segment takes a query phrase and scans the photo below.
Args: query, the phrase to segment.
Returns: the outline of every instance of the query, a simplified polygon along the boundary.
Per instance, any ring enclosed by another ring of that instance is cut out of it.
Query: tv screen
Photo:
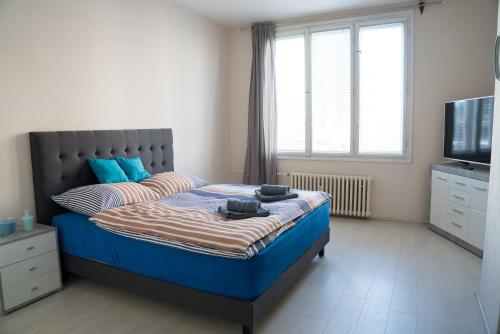
[[[444,148],[444,157],[449,159],[484,164],[490,164],[492,139],[493,113],[494,97],[483,97],[479,98],[449,102],[445,104],[445,125]]]

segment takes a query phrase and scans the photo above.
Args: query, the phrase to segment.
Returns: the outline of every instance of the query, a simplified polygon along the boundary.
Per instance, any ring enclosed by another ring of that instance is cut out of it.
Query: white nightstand
[[[56,227],[36,224],[36,228],[28,233],[18,229],[16,235],[5,237],[0,237],[0,309],[3,314],[11,312],[23,306],[62,289],[62,285]]]

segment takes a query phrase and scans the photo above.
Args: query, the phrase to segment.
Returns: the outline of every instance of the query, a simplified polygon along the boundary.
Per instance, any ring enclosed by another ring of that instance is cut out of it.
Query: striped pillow
[[[190,191],[191,190],[208,184],[208,182],[200,178],[181,174],[173,172],[165,172],[156,174],[149,178],[139,183],[153,190],[159,194],[163,197],[167,197],[178,193]]]
[[[75,188],[56,196],[52,196],[52,199],[61,206],[71,211],[90,216],[92,216],[103,211],[114,207],[149,201],[153,201],[161,197],[158,193],[137,183],[125,182],[126,183],[103,184],[96,184]]]

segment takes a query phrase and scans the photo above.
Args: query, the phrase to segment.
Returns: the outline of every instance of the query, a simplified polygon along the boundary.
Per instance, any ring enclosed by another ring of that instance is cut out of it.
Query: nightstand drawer
[[[40,255],[36,257],[23,261],[11,265],[0,269],[0,274],[3,291],[4,290],[12,286],[25,282],[43,274],[53,271],[59,268],[58,257],[57,251],[52,251],[52,252]]]
[[[57,290],[61,287],[60,274],[58,269],[49,273],[42,275],[31,280],[11,287],[3,291],[4,303],[4,307],[6,311],[10,310],[35,299],[50,292]]]
[[[10,243],[0,247],[0,268],[49,252],[57,249],[56,237],[55,232],[48,232],[50,233],[45,233]]]

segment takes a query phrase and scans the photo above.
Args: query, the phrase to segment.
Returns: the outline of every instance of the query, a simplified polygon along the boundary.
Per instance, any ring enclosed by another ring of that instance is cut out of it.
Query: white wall
[[[27,131],[145,128],[173,127],[176,169],[201,176],[216,182],[223,181],[227,167],[224,146],[227,141],[227,92],[228,33],[226,29],[165,0],[1,0],[0,6],[0,217],[11,215],[20,216],[22,207],[33,208],[33,190]]]
[[[493,137],[492,158],[490,170],[490,178],[488,200],[488,206],[483,263],[479,295],[491,334],[500,332],[499,326],[500,316],[500,201],[499,203],[500,195],[500,82],[496,80],[495,96],[495,112],[493,130]],[[500,16],[499,14],[498,27],[500,27]]]
[[[438,5],[427,8],[423,16],[415,13],[413,135],[413,160],[411,164],[388,163],[280,160],[278,164],[279,172],[301,171],[327,173],[341,173],[371,175],[375,177],[373,208],[375,217],[418,222],[427,222],[429,187],[429,163],[440,161],[442,155],[443,103],[449,100],[489,95],[493,94],[492,59],[492,51],[496,28],[496,0],[471,1],[467,0],[449,0],[445,6]],[[246,143],[248,95],[251,63],[251,37],[249,31],[235,31],[231,31],[230,42],[231,57],[230,64],[230,171],[243,170]],[[231,172],[232,181],[239,181],[242,175],[237,172]],[[288,178],[282,177],[280,182],[286,182]]]

